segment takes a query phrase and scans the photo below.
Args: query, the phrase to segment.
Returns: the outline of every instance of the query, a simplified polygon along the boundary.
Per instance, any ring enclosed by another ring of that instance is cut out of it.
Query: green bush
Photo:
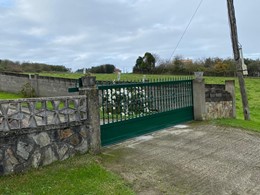
[[[23,85],[21,92],[22,97],[27,98],[36,97],[36,93],[34,89],[31,85],[30,83],[27,83]]]

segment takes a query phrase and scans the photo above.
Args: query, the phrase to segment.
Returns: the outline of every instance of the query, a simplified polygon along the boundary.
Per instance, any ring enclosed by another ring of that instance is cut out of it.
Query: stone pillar
[[[34,88],[35,92],[35,95],[38,97],[40,97],[39,87],[38,80],[39,74],[35,74],[33,79],[31,78],[30,78],[32,85],[30,85]]]
[[[81,78],[82,80],[82,86],[79,90],[79,94],[82,95],[86,95],[87,99],[88,113],[88,118],[89,124],[91,128],[90,143],[90,152],[94,154],[96,154],[100,153],[101,142],[100,137],[100,120],[99,105],[98,94],[98,90],[96,86],[96,77],[90,76],[85,76]]]
[[[229,92],[231,94],[232,98],[232,117],[235,118],[236,118],[236,103],[235,88],[235,80],[226,80],[225,83],[225,90]]]
[[[206,108],[205,91],[205,84],[204,79],[198,78],[197,78],[193,80],[193,95],[194,113],[194,120],[196,120],[200,121],[204,120],[204,118],[206,114]]]

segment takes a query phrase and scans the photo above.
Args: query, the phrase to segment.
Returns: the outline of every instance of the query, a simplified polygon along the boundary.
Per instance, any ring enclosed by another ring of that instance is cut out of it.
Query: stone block
[[[78,146],[75,148],[76,150],[77,151],[81,153],[82,153],[82,154],[87,152],[89,148],[89,145],[86,139],[83,139],[79,146]]]
[[[69,142],[71,145],[76,146],[80,143],[82,138],[79,136],[79,135],[75,134],[69,138]]]
[[[52,163],[53,162],[58,160],[58,159],[55,155],[54,151],[53,151],[52,147],[48,146],[50,147],[45,148],[45,150],[43,154],[43,165],[47,165]]]
[[[216,97],[216,94],[211,92],[210,94],[210,98],[212,98]]]
[[[59,130],[59,138],[62,140],[67,138],[73,135],[73,131],[70,129],[66,129],[62,130]]]
[[[28,143],[27,143],[20,141],[19,141],[17,145],[17,155],[18,155],[24,159],[24,160],[28,160],[29,157],[32,150],[33,150],[33,146]]]
[[[0,162],[3,161],[4,157],[4,152],[1,148],[0,150]]]
[[[80,130],[79,134],[80,132],[80,134],[83,138],[87,138],[88,134],[88,130],[86,126],[81,126]]]
[[[86,76],[81,78],[82,82],[83,88],[85,87],[94,86],[96,83],[96,77],[92,76]]]
[[[10,173],[14,172],[14,170],[15,166],[19,164],[19,162],[15,156],[14,153],[11,148],[8,148],[5,152],[5,172]]]
[[[70,156],[66,155],[69,149],[69,147],[68,146],[64,144],[65,145],[60,146],[56,146],[58,155],[60,160],[63,160],[69,157]]]
[[[32,158],[32,167],[37,168],[40,166],[41,159],[42,155],[41,155],[40,151],[37,150],[33,153]]]
[[[0,175],[3,175],[4,173],[4,168],[3,164],[0,164]]]
[[[40,146],[41,148],[46,146],[50,144],[51,142],[49,135],[45,132],[41,132],[43,133],[35,134],[31,136],[33,140],[34,140],[36,144]]]
[[[222,93],[216,93],[216,97],[219,98],[223,97],[222,96]]]

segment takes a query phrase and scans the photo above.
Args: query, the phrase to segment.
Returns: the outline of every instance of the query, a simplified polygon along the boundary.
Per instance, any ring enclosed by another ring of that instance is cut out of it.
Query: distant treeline
[[[236,65],[233,59],[229,58],[224,59],[216,57],[217,58],[209,58],[194,60],[189,59],[185,59],[180,56],[176,56],[173,60],[169,61],[160,59],[156,54],[152,56],[146,54],[142,57],[138,57],[135,65],[133,69],[133,73],[160,74],[181,74],[183,75],[192,74],[197,71],[203,71],[204,75],[211,76],[234,76],[236,71]],[[260,60],[258,59],[255,60],[246,58],[244,61],[247,66],[248,76],[260,76]]]
[[[10,60],[1,60],[0,58],[0,71],[15,72],[38,72],[36,73],[45,72],[70,72],[70,69],[66,68],[65,66],[59,65],[51,65],[40,63],[23,62],[23,63],[18,62],[14,62]]]
[[[186,75],[190,75],[197,71],[203,71],[205,76],[235,76],[236,72],[236,65],[233,59],[229,58],[223,59],[218,57],[201,59],[196,60],[186,59],[180,56],[176,56],[173,60],[163,60],[158,57],[158,55],[146,52],[143,57],[139,56],[133,69],[133,73],[150,74],[163,74]],[[0,60],[0,71],[15,72],[38,72],[36,73],[45,72],[70,72],[71,70],[62,65],[51,65],[40,63],[23,62],[23,63],[11,61],[11,60]],[[260,77],[260,59],[251,59],[247,58],[243,60],[247,66],[248,76],[256,77]],[[104,64],[102,65],[84,69],[86,72],[95,73],[114,73],[117,69],[113,64]],[[75,72],[84,72],[83,69],[79,69]]]
[[[115,69],[116,69],[114,65],[110,64],[103,64],[105,65],[101,65],[89,68],[86,68],[85,71],[91,73],[106,73],[111,74],[109,73],[114,73]],[[81,69],[79,69],[75,72],[82,72],[84,71],[83,68]]]

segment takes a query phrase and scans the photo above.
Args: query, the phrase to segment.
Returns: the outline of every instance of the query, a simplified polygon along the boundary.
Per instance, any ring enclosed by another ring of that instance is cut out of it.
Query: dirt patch
[[[144,136],[116,145],[105,148],[103,148],[102,161],[103,165],[110,170],[122,176],[136,192],[138,194],[157,194],[254,194],[260,194],[260,133],[254,133],[232,128],[221,127],[209,125],[191,125],[187,126],[178,126]]]

